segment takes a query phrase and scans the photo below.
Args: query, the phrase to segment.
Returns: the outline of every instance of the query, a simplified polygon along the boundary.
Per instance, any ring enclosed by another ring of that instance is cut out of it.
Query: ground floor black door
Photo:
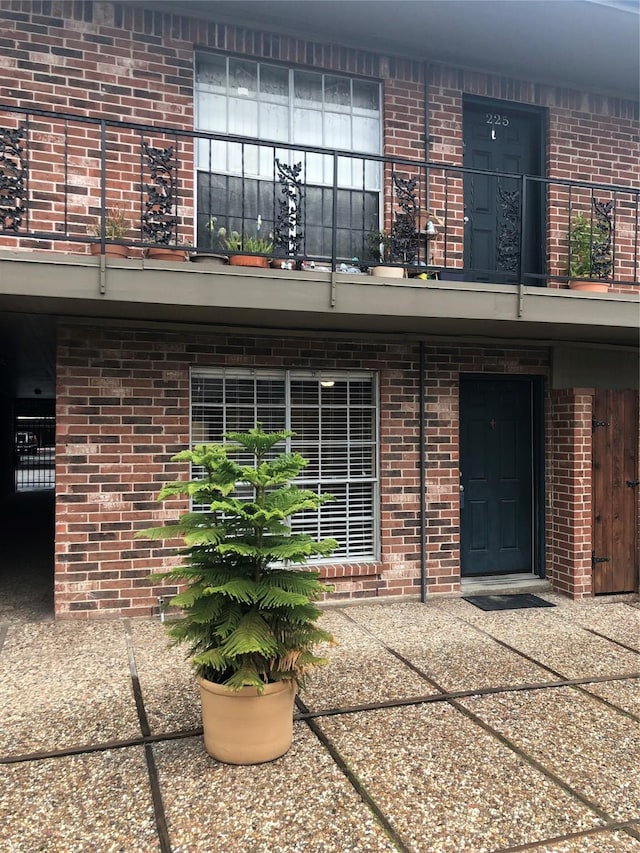
[[[533,510],[533,383],[528,379],[474,378],[461,379],[460,392],[461,561],[461,576],[470,576],[533,572]]]

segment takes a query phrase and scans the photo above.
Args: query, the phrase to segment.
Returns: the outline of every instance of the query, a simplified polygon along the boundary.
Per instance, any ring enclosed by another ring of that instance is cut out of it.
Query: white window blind
[[[331,493],[336,499],[291,520],[294,530],[307,532],[316,538],[333,537],[340,544],[332,559],[373,559],[377,553],[378,438],[377,387],[374,375],[368,372],[345,372],[279,371],[228,368],[216,370],[193,369],[191,381],[191,445],[222,441],[224,432],[246,430],[260,422],[266,431],[285,429],[291,430],[297,434],[287,441],[287,450],[300,452],[309,462],[298,480],[299,485],[322,494]]]

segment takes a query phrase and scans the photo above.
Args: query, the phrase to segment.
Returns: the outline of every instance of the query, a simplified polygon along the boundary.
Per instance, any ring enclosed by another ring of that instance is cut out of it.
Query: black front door
[[[521,279],[528,284],[542,283],[533,275],[541,273],[544,250],[542,243],[542,210],[543,186],[527,181],[524,202],[522,180],[504,175],[543,175],[542,150],[542,113],[533,110],[527,111],[510,102],[492,101],[468,101],[463,108],[464,166],[491,174],[465,173],[464,182],[465,230],[464,250],[465,278],[498,283],[515,283]],[[523,212],[526,226],[522,229]]]
[[[465,378],[460,382],[461,571],[462,576],[490,575],[533,571],[533,511],[532,382],[528,380]]]

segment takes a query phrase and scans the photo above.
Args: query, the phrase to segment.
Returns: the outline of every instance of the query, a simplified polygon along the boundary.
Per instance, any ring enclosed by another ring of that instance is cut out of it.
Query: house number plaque
[[[503,114],[499,114],[485,113],[485,123],[491,125],[509,126],[510,122],[509,117]]]

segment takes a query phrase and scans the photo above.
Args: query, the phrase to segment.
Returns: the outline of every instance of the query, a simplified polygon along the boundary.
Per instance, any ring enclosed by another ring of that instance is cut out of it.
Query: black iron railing
[[[52,249],[96,245],[103,251],[108,242],[128,246],[140,252],[151,245],[188,247],[196,252],[266,254],[289,261],[292,267],[302,261],[322,262],[332,269],[356,270],[384,263],[418,273],[500,283],[561,284],[573,277],[600,279],[613,284],[638,284],[640,188],[476,170],[457,166],[118,121],[82,117],[63,113],[0,106],[0,245]]]

